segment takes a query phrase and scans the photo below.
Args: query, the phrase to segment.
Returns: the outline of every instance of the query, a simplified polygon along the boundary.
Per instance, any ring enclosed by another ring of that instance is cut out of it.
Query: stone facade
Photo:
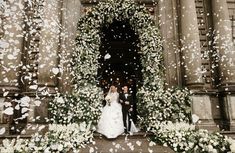
[[[166,76],[166,86],[185,86],[192,90],[193,94],[192,99],[193,99],[192,112],[200,117],[199,127],[214,130],[235,130],[235,59],[235,4],[234,0],[160,0],[155,2],[147,0],[135,0],[139,3],[144,3],[159,26],[163,40],[165,72]],[[80,16],[96,3],[85,0],[65,0],[57,1],[53,0],[33,1],[29,5],[29,1],[20,0],[16,5],[16,1],[7,1],[8,5],[13,8],[13,14],[6,14],[6,8],[1,7],[0,36],[3,43],[11,46],[1,45],[0,62],[0,125],[11,128],[12,118],[2,113],[4,110],[4,102],[12,103],[12,100],[24,96],[28,96],[31,98],[27,120],[24,124],[45,124],[44,116],[47,117],[47,105],[50,94],[57,92],[71,92],[69,63],[65,61],[70,58],[75,45],[76,30],[77,22]],[[34,102],[40,99],[42,105],[38,106]],[[48,23],[42,23],[43,20]]]

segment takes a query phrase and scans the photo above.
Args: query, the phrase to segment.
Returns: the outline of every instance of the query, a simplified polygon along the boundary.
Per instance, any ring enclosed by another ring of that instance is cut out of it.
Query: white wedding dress
[[[107,102],[105,106],[102,110],[101,118],[100,119],[98,123],[97,132],[101,133],[102,134],[108,138],[115,138],[122,134],[124,132],[124,128],[122,112],[122,108],[121,104],[118,103],[119,95],[117,92],[109,92],[105,99]]]

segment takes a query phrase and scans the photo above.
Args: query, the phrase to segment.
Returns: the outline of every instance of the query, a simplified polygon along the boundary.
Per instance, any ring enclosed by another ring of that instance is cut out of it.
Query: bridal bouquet
[[[109,106],[111,105],[111,96],[107,95],[105,98],[106,101]]]

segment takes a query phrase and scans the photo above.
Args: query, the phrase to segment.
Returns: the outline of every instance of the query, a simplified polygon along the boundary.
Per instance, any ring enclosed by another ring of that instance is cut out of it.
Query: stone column
[[[38,58],[38,87],[37,97],[31,97],[30,107],[30,111],[28,118],[28,125],[34,125],[38,123],[45,123],[45,117],[48,117],[48,102],[51,100],[47,96],[55,92],[57,87],[59,70],[58,65],[59,56],[58,55],[60,39],[61,21],[61,1],[49,0],[45,0],[42,7],[42,11],[40,15],[41,16],[42,24],[40,34],[40,38]],[[36,106],[35,103],[36,101],[40,101],[40,105]],[[27,132],[28,133],[32,132],[29,129]]]
[[[81,4],[79,0],[76,1],[72,0],[65,0],[63,1],[62,18],[62,28],[63,26],[62,33],[60,53],[61,55],[60,63],[60,67],[62,71],[61,74],[61,79],[59,83],[59,85],[60,91],[64,93],[71,92],[71,79],[72,81],[70,74],[71,70],[70,63],[72,52],[74,51],[75,47],[75,41],[76,35],[77,23],[80,17],[81,13]]]
[[[181,43],[182,61],[184,62],[185,70],[185,82],[187,87],[191,89],[194,93],[192,97],[192,114],[199,116],[199,122],[196,124],[201,128],[205,128],[209,130],[216,130],[220,129],[216,125],[213,118],[212,108],[213,102],[208,94],[200,91],[203,87],[203,83],[201,67],[202,62],[201,57],[201,52],[199,32],[198,26],[197,15],[196,11],[195,0],[180,0],[181,23]]]
[[[61,11],[61,2],[59,1],[49,0],[45,0],[44,8],[42,16],[42,19],[43,23],[41,33],[39,50],[38,71],[38,82],[39,86],[47,86],[49,90],[50,94],[54,89],[57,84],[57,77],[59,73],[58,64],[58,58],[59,60],[58,54],[60,39],[60,32],[61,24],[60,26],[61,18],[60,19]]]
[[[23,45],[23,14],[24,4],[23,6],[24,1],[22,0],[17,0],[19,1],[12,0],[14,1],[9,1],[5,2],[7,7],[5,9],[3,16],[4,17],[3,22],[3,37],[1,38],[0,49],[1,54],[0,55],[0,92],[1,94],[3,88],[9,91],[14,92],[19,91],[19,71],[21,66],[21,60]]]
[[[164,60],[166,69],[165,73],[167,86],[171,87],[172,86],[178,86],[182,84],[181,81],[181,75],[180,73],[181,69],[179,51],[179,47],[178,49],[179,43],[177,16],[176,1],[174,0],[169,0],[167,1],[159,1],[158,4],[158,13],[160,29],[162,37],[163,42],[164,56]]]
[[[228,10],[227,1],[225,0],[213,0],[212,3],[213,16],[213,20],[215,35],[215,41],[216,49],[218,52],[220,60],[219,61],[219,66],[221,83],[222,87],[226,88],[227,87],[235,87],[235,50],[234,45],[232,39],[232,33],[231,22],[229,18],[229,14]]]
[[[6,97],[11,96],[15,93],[19,92],[20,69],[22,65],[21,60],[23,45],[23,24],[24,20],[23,16],[24,6],[24,1],[22,0],[10,0],[12,1],[9,1],[1,2],[5,4],[4,12],[2,12],[1,16],[3,20],[1,22],[3,29],[1,29],[0,52],[0,115],[0,127],[5,127],[6,129],[5,135],[9,134],[9,121],[5,118],[9,117],[3,113],[4,109],[6,109],[4,106],[4,102],[6,101]]]
[[[181,50],[183,55],[182,54],[182,59],[184,63],[185,71],[185,75],[186,85],[190,88],[196,88],[201,87],[203,82],[201,70],[201,54],[200,43],[198,26],[197,19],[196,9],[195,4],[195,0],[180,0],[181,22],[181,40],[182,46]]]
[[[223,106],[225,108],[221,111],[225,114],[227,122],[228,123],[223,123],[230,127],[230,130],[235,130],[235,113],[234,115],[235,105],[234,101],[235,99],[235,92],[234,94],[235,88],[235,49],[234,45],[232,41],[232,34],[231,23],[229,19],[229,14],[228,10],[227,1],[225,0],[213,0],[212,2],[213,20],[215,35],[214,39],[215,45],[219,58],[219,70],[221,83],[220,90],[220,91],[224,93],[220,96],[223,96]]]

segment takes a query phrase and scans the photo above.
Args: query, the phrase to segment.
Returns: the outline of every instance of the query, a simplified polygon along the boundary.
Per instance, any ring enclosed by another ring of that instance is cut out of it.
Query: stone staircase
[[[132,135],[122,135],[115,139],[108,139],[101,135],[97,133],[94,134],[94,140],[95,140],[94,144],[91,144],[81,149],[80,153],[131,153],[175,153],[170,148],[162,146],[158,144],[151,142],[145,132],[139,132]],[[226,135],[235,139],[235,131],[221,131],[220,133],[224,135]],[[16,138],[16,135],[11,135],[7,136],[0,136],[0,143],[1,145],[3,139],[8,138],[6,139],[11,139]],[[29,135],[21,135],[21,138],[26,139],[28,139],[32,137]]]
[[[146,138],[146,133],[140,132],[139,132],[132,135],[122,135],[115,139],[108,139],[103,136],[99,135],[100,134],[95,134],[95,143],[87,146],[83,150],[82,148],[81,153],[90,153],[88,152],[97,153],[144,153],[175,153],[170,148],[159,145],[149,141],[148,138],[147,136]]]

